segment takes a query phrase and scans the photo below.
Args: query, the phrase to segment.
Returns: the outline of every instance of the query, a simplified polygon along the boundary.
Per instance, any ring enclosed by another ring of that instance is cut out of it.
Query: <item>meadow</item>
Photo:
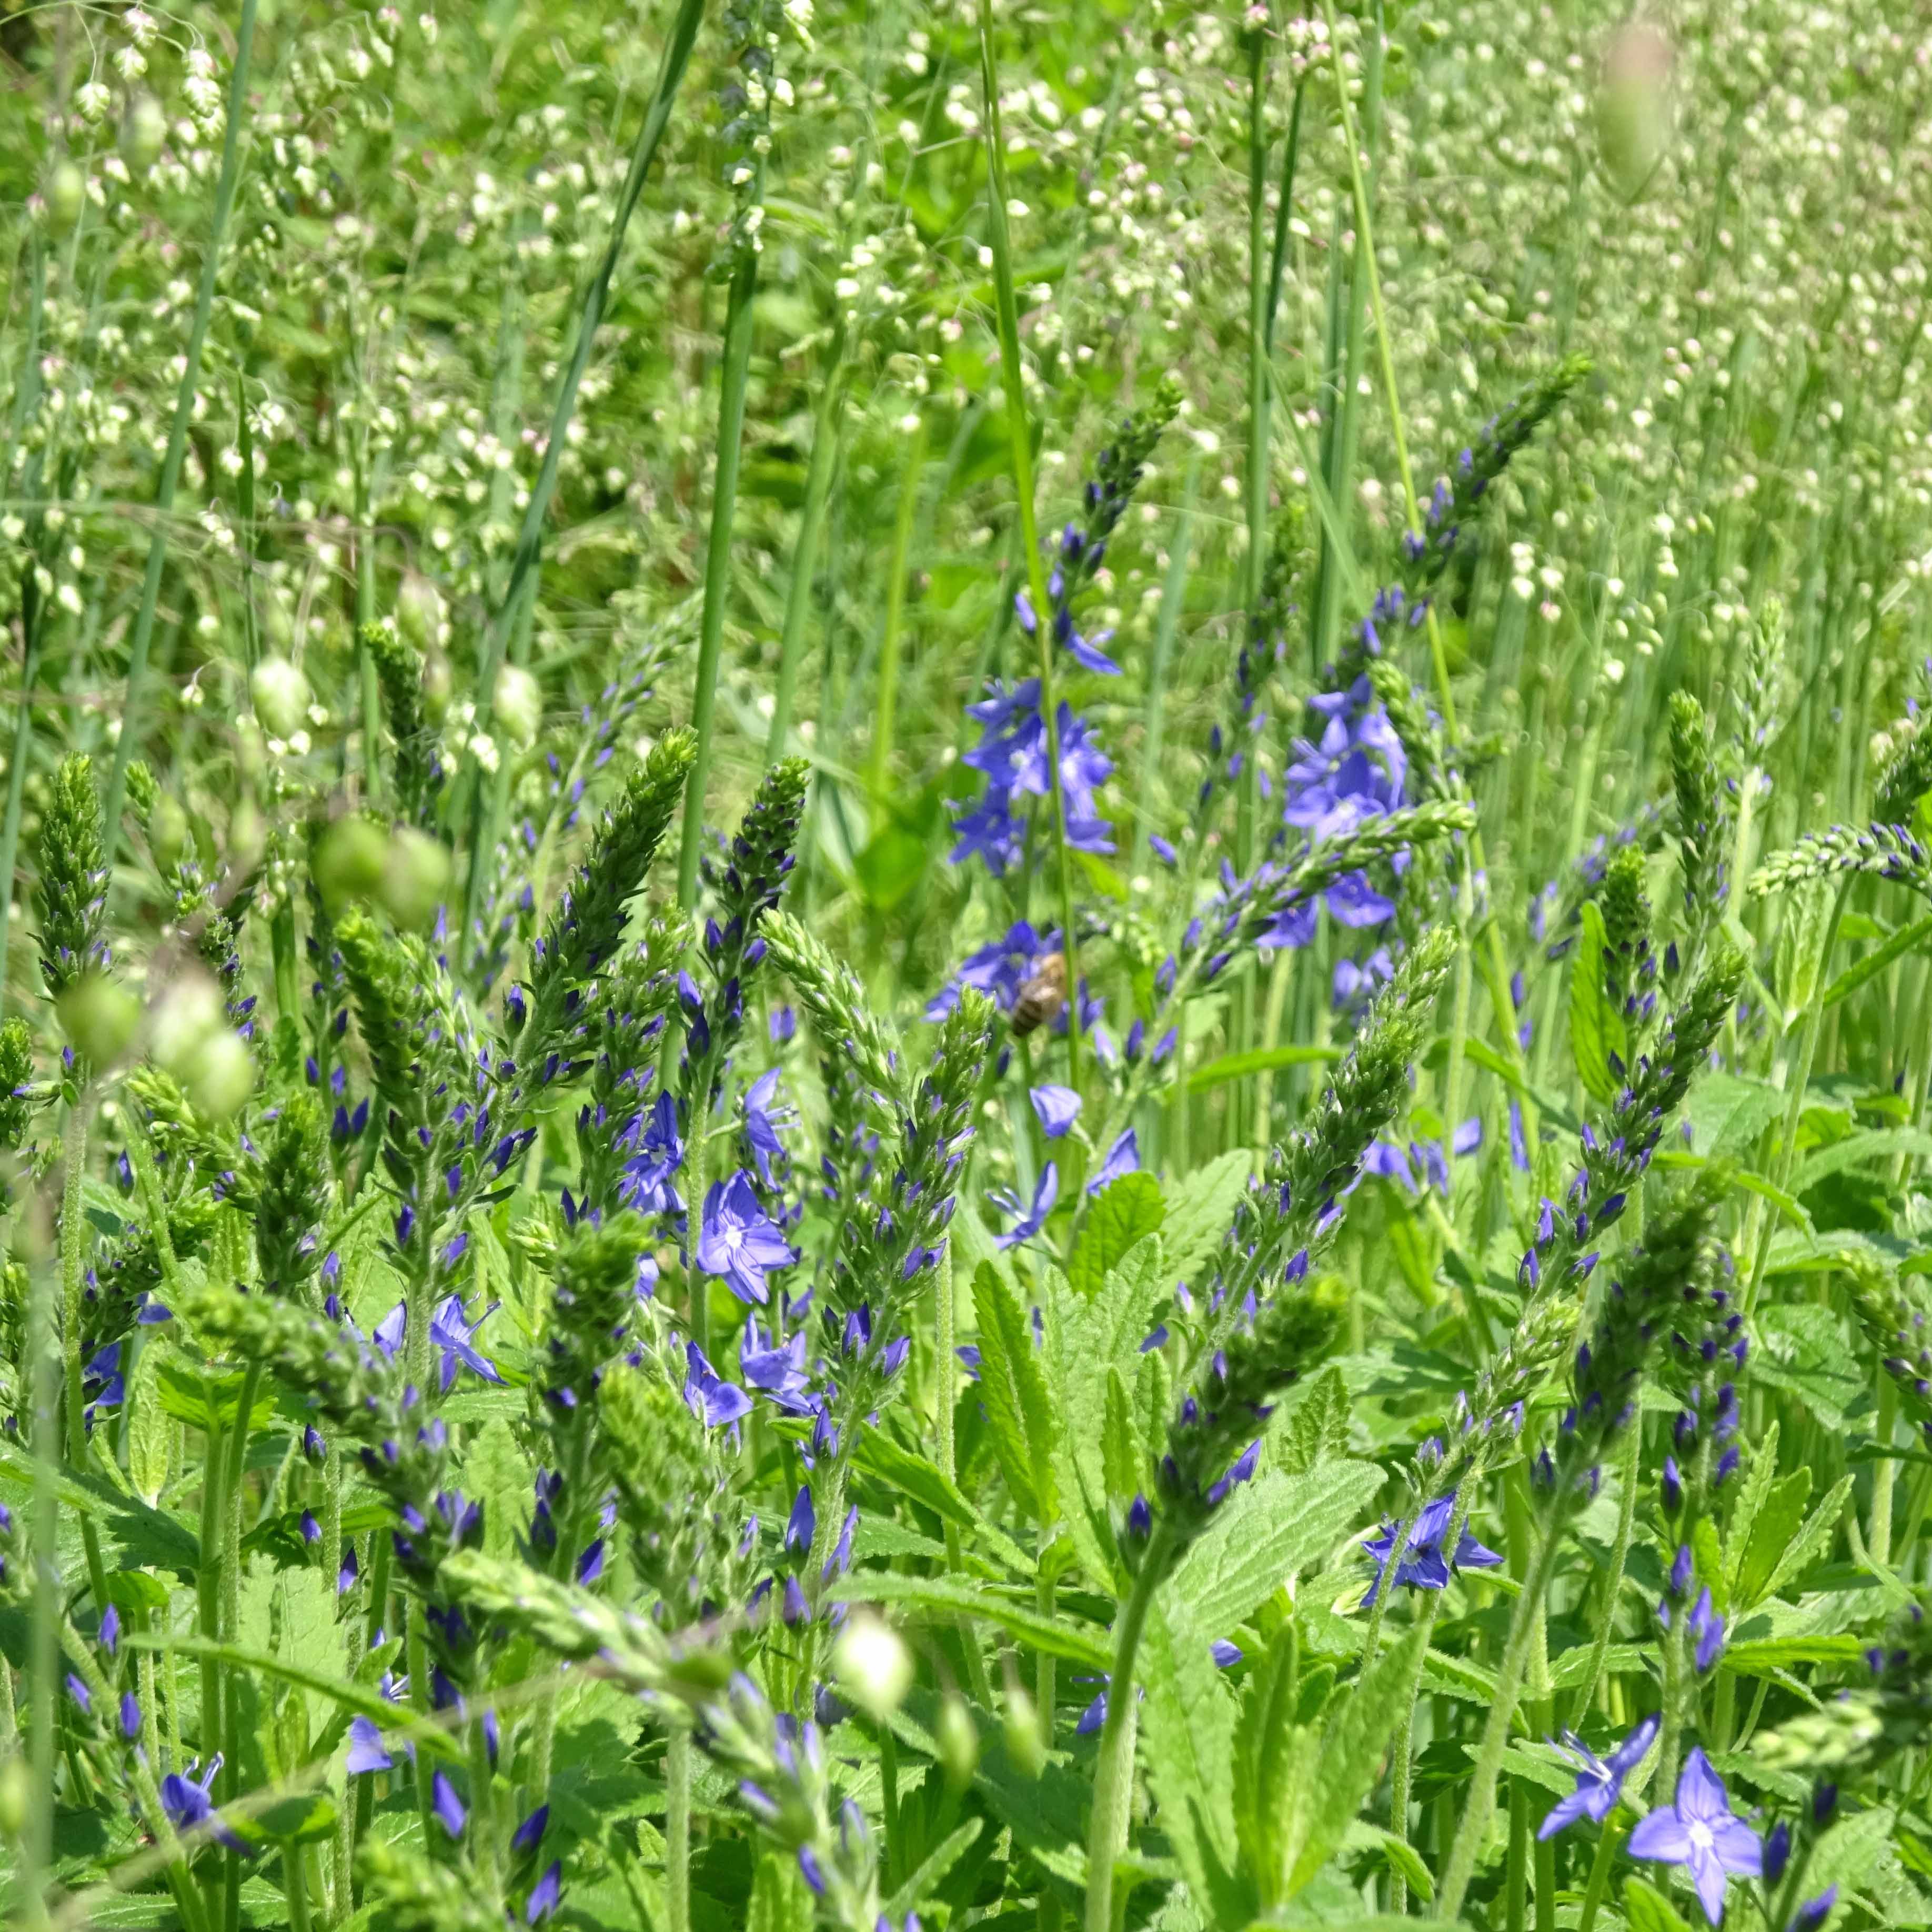
[[[579,4],[0,0],[0,1912],[22,1927],[1075,1932],[1853,1932],[1932,1922],[1932,29],[1901,0],[1326,0],[1196,9],[1166,0],[580,0]]]

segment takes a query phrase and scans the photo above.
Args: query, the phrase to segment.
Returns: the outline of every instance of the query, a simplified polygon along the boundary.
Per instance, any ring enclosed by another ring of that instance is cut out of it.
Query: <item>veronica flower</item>
[[[500,1384],[504,1379],[492,1363],[473,1346],[473,1335],[498,1304],[494,1303],[472,1322],[466,1318],[461,1298],[452,1293],[438,1305],[431,1316],[430,1344],[441,1355],[440,1379],[442,1391],[448,1393],[461,1366],[469,1367],[487,1382]]]
[[[1009,1190],[994,1190],[989,1197],[1001,1213],[1018,1216],[1012,1229],[996,1238],[995,1246],[1004,1250],[1030,1240],[1039,1233],[1058,1197],[1058,1176],[1056,1164],[1050,1160],[1044,1165],[1037,1181],[1030,1208],[1023,1208],[1016,1194]]]
[[[778,1130],[793,1123],[796,1116],[789,1109],[773,1104],[782,1072],[774,1066],[761,1076],[744,1094],[742,1102],[745,1133],[764,1184],[769,1188],[774,1185],[771,1163],[774,1157],[783,1159],[786,1151]]]
[[[360,1714],[352,1718],[345,1769],[351,1776],[391,1769],[394,1761],[383,1745],[380,1730],[372,1720]]]
[[[526,1924],[533,1928],[554,1913],[560,1900],[561,1861],[553,1861],[530,1892],[525,1910]]]
[[[1643,1720],[1613,1751],[1607,1760],[1599,1760],[1574,1732],[1566,1732],[1562,1748],[1576,1766],[1576,1787],[1571,1794],[1560,1799],[1548,1814],[1538,1831],[1538,1839],[1547,1840],[1583,1817],[1600,1824],[1607,1817],[1621,1796],[1624,1781],[1642,1760],[1658,1734],[1661,1720],[1654,1714]]]
[[[751,1411],[752,1400],[742,1389],[719,1378],[695,1342],[687,1343],[688,1375],[683,1392],[684,1400],[706,1427],[716,1428],[735,1424]]]
[[[741,1168],[726,1182],[714,1183],[706,1195],[696,1256],[699,1267],[708,1274],[723,1277],[740,1300],[764,1305],[768,1300],[767,1273],[792,1264],[799,1258],[760,1204],[749,1175]]]
[[[1700,1746],[1692,1748],[1679,1778],[1675,1805],[1651,1811],[1632,1831],[1627,1848],[1633,1858],[1687,1866],[1708,1921],[1714,1926],[1721,1922],[1725,1892],[1730,1876],[1758,1877],[1762,1872],[1762,1844],[1744,1820],[1732,1814],[1726,1789]]]
[[[1043,1132],[1048,1139],[1061,1138],[1071,1130],[1083,1106],[1081,1096],[1074,1089],[1062,1085],[1046,1084],[1030,1089],[1029,1097]]]
[[[740,1335],[740,1373],[745,1385],[766,1395],[778,1407],[797,1415],[812,1413],[806,1370],[807,1337],[802,1328],[782,1344],[773,1343],[754,1316],[747,1322]]]
[[[432,1808],[452,1841],[460,1840],[466,1826],[466,1810],[446,1774],[439,1768],[434,1774],[432,1783]]]
[[[164,1812],[177,1833],[184,1835],[205,1828],[206,1835],[228,1850],[249,1856],[254,1849],[240,1838],[215,1814],[211,1789],[224,1762],[223,1755],[218,1752],[208,1762],[206,1773],[198,1781],[196,1778],[196,1761],[191,1760],[183,1772],[170,1773],[161,1780],[159,1793]]]
[[[676,1100],[668,1091],[661,1091],[654,1103],[634,1116],[619,1137],[618,1144],[632,1154],[625,1167],[619,1191],[620,1204],[645,1214],[682,1214],[683,1202],[671,1181],[683,1161],[684,1146],[678,1132]]]
[[[1480,1544],[1464,1527],[1452,1557],[1442,1548],[1454,1514],[1455,1491],[1425,1506],[1408,1529],[1403,1554],[1396,1563],[1394,1582],[1415,1588],[1438,1590],[1445,1588],[1455,1568],[1497,1567],[1504,1561],[1501,1555]],[[1361,1606],[1371,1607],[1382,1588],[1395,1546],[1396,1526],[1388,1524],[1378,1536],[1364,1540],[1364,1548],[1376,1562],[1377,1574]]]
[[[1094,1195],[1124,1174],[1138,1171],[1140,1164],[1136,1130],[1130,1127],[1124,1132],[1112,1144],[1098,1170],[1088,1184],[1087,1193]]]

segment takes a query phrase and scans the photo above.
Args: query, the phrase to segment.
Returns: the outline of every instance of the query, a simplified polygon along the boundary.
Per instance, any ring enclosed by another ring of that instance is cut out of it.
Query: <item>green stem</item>
[[[6,967],[12,909],[16,884],[19,835],[28,767],[32,760],[34,729],[33,698],[40,668],[37,626],[24,655],[22,674],[22,686],[11,752],[4,825],[0,825],[0,873],[6,881],[0,904],[0,1013],[6,1010]]]
[[[821,394],[815,418],[800,526],[793,552],[791,575],[781,634],[780,659],[766,760],[768,766],[784,757],[790,731],[796,681],[810,614],[814,576],[843,433],[844,414],[844,326],[842,320],[836,325],[826,356]]]
[[[1618,1473],[1620,1487],[1617,1529],[1589,1660],[1569,1714],[1569,1728],[1580,1730],[1600,1681],[1616,1619],[1634,1532],[1642,1431],[1640,1422],[1635,1420],[1625,1432],[1624,1450]]]
[[[979,0],[979,33],[986,155],[988,166],[988,236],[993,265],[1001,374],[1011,464],[1039,662],[1040,705],[1045,735],[1056,852],[1064,954],[1070,995],[1066,1006],[1069,1084],[1078,1088],[1081,1040],[1078,939],[1071,849],[1068,844],[1054,674],[1052,607],[1038,536],[1032,466],[1031,427],[1025,398],[1008,223],[1009,194],[995,50],[994,0]]]
[[[884,829],[889,816],[891,755],[896,728],[901,637],[910,547],[924,461],[926,434],[923,418],[912,440],[901,487],[888,578],[869,774],[869,786],[874,832]]]
[[[212,308],[223,242],[236,196],[247,111],[249,67],[258,0],[242,0],[213,217],[170,434],[155,494],[154,518],[140,605],[130,638],[121,731],[103,811],[106,870],[111,879],[118,848],[127,770],[140,738],[140,708],[167,549],[169,524],[184,458]]]
[[[34,1592],[31,1644],[26,1676],[30,1724],[28,1813],[21,1846],[23,1894],[29,1900],[47,1897],[51,1881],[56,1732],[56,1698],[61,1622],[61,1585],[56,1557],[58,1526],[58,1478],[60,1362],[56,1328],[57,1274],[45,1261],[33,1261],[31,1268],[26,1363],[33,1403],[32,1442],[34,1454],[33,1512]]]
[[[1496,1784],[1506,1750],[1521,1685],[1567,1514],[1562,1488],[1515,1605],[1476,1763],[1474,1775],[1438,1900],[1438,1916],[1451,1921],[1456,1917],[1487,1833],[1493,1808]]]
[[[1881,1565],[1891,1562],[1895,1465],[1888,1457],[1881,1456],[1873,1462],[1874,1486],[1868,1546],[1871,1555]],[[1898,1400],[1897,1384],[1886,1371],[1882,1360],[1876,1364],[1877,1399],[1875,1439],[1880,1449],[1890,1449],[1894,1440]]]
[[[67,1450],[70,1464],[76,1476],[86,1475],[88,1453],[82,1394],[82,1327],[86,1280],[84,1241],[86,1226],[82,1199],[88,1130],[94,1105],[90,1091],[84,1088],[68,1108],[63,1135],[63,1184],[59,1244],[62,1282],[65,1351]],[[106,1574],[97,1529],[91,1514],[82,1514],[81,1523],[86,1566],[97,1615],[104,1615],[108,1606]]]
[[[935,1276],[935,1430],[938,1466],[949,1482],[954,1478],[956,1464],[954,1411],[957,1376],[955,1342],[956,1311],[952,1270],[952,1244],[949,1240],[941,1249]]]
[[[668,1734],[666,1760],[665,1891],[668,1932],[691,1932],[689,1876],[692,1744],[688,1730],[676,1724]]]
[[[692,717],[698,745],[688,783],[680,855],[679,904],[688,910],[695,904],[702,839],[704,798],[712,746],[717,678],[725,608],[729,593],[730,559],[752,340],[758,256],[747,245],[742,248],[730,284],[725,326],[715,476],[705,567],[699,652]]]
[[[580,305],[572,356],[560,388],[542,464],[526,509],[507,587],[484,643],[476,688],[478,730],[489,729],[496,680],[508,644],[526,577],[534,570],[572,418],[628,226],[690,57],[703,15],[704,0],[682,0],[616,209],[606,251]],[[488,818],[494,795],[479,784],[466,908],[473,918],[480,880],[494,846],[494,826]]]
[[[1613,1819],[1605,1820],[1592,1862],[1577,1927],[1577,1932],[1592,1932],[1606,1892],[1618,1836]]]
[[[1169,1565],[1170,1533],[1161,1525],[1144,1552],[1142,1566],[1117,1622],[1106,1714],[1100,1739],[1091,1808],[1084,1921],[1085,1932],[1114,1932],[1113,1892],[1115,1862],[1127,1845],[1133,1779],[1138,1700],[1134,1692],[1134,1666],[1154,1594]]]
[[[1165,579],[1150,658],[1142,766],[1150,789],[1136,815],[1136,836],[1130,878],[1140,877],[1145,869],[1153,788],[1159,785],[1165,733],[1166,701],[1174,642],[1186,598],[1201,460],[1198,450],[1189,460]]]

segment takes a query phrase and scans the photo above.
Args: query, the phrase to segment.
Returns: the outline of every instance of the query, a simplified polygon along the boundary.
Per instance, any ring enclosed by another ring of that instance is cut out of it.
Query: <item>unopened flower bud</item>
[[[205,1041],[224,1023],[221,994],[212,977],[196,970],[185,974],[168,986],[154,1008],[149,1046],[150,1058],[166,1071],[181,1078]]]
[[[355,900],[373,896],[382,880],[388,854],[388,838],[382,828],[365,818],[352,814],[335,821],[320,840],[313,862],[314,875],[325,906],[333,914]]]
[[[536,680],[529,671],[506,662],[498,674],[494,694],[494,714],[503,735],[520,748],[527,749],[536,740],[542,720],[542,694]]]
[[[442,600],[434,583],[417,572],[406,574],[398,590],[393,615],[400,634],[421,652],[426,653],[438,640],[443,614]]]
[[[152,169],[159,156],[167,133],[165,115],[160,103],[152,95],[142,92],[130,101],[122,128],[121,143],[123,158],[136,177]]]
[[[250,691],[256,714],[271,735],[286,741],[304,728],[312,693],[303,671],[286,658],[276,654],[261,659],[250,676]]]
[[[62,1027],[77,1052],[98,1066],[115,1061],[132,1039],[140,1017],[140,1003],[133,994],[102,974],[94,972],[84,974],[58,996],[56,1008]]]
[[[897,1633],[878,1617],[862,1612],[849,1618],[834,1653],[834,1666],[841,1685],[856,1706],[880,1721],[899,1707],[910,1686],[914,1672],[913,1659]]]
[[[977,1728],[964,1700],[957,1694],[948,1695],[941,1703],[935,1726],[935,1738],[940,1764],[950,1786],[956,1791],[963,1790],[970,1781],[977,1766],[980,1748]]]
[[[433,647],[424,652],[422,674],[422,692],[424,714],[430,724],[440,725],[447,716],[453,692],[453,671],[449,659],[440,649]]]
[[[1028,1778],[1037,1778],[1043,1771],[1046,1762],[1046,1740],[1034,1702],[1023,1688],[1016,1684],[1008,1686],[1004,1722],[1004,1736],[1007,1754],[1016,1768]]]
[[[45,192],[49,228],[55,236],[64,236],[71,232],[80,219],[86,201],[86,181],[80,169],[70,160],[62,160],[49,172]]]
[[[374,896],[400,930],[419,931],[427,928],[446,897],[452,870],[449,852],[437,839],[414,828],[404,826],[392,832]]]
[[[190,829],[186,809],[173,794],[164,791],[158,796],[148,818],[146,830],[149,848],[158,868],[164,874],[173,869],[187,847]]]
[[[237,1112],[253,1089],[255,1070],[247,1047],[238,1035],[224,1025],[206,1036],[179,1076],[184,1090],[199,1112],[216,1121],[227,1120]]]
[[[25,1754],[16,1750],[0,1764],[0,1834],[10,1841],[17,1841],[24,1830],[28,1815],[30,1780]]]

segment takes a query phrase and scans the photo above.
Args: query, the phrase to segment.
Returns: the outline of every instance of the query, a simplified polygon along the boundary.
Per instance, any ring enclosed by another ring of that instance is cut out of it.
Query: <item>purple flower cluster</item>
[[[1053,785],[1039,680],[1035,677],[1006,691],[996,682],[987,698],[968,710],[982,728],[980,743],[964,754],[963,763],[986,776],[987,788],[978,805],[952,823],[959,840],[950,856],[956,865],[978,856],[996,877],[1019,862],[1025,847],[1025,797],[1050,797]],[[1113,770],[1112,762],[1100,748],[1087,722],[1063,701],[1057,706],[1060,784],[1064,806],[1067,843],[1075,849],[1104,855],[1114,850],[1110,824],[1099,815],[1095,793]]]

